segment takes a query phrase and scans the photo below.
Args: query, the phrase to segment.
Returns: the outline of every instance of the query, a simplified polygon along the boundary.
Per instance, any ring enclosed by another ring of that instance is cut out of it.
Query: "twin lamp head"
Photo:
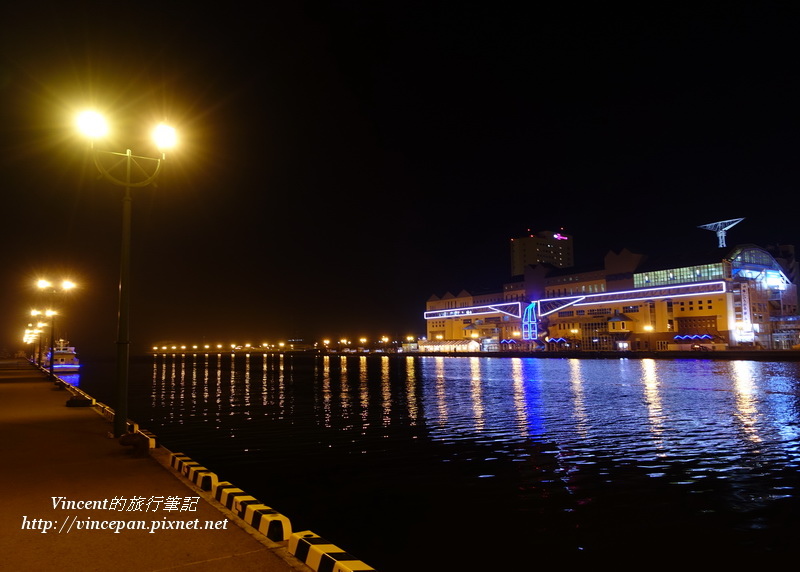
[[[103,116],[99,113],[95,111],[84,111],[78,115],[77,120],[78,129],[85,135],[92,139],[96,139],[104,137],[108,132],[108,125]],[[152,137],[159,149],[163,150],[172,147],[177,143],[177,139],[175,129],[162,123],[155,127],[152,133]]]

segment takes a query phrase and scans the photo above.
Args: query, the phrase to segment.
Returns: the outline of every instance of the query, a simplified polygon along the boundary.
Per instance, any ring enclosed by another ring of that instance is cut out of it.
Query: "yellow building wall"
[[[618,334],[629,334],[631,339],[646,341],[651,344],[658,340],[669,341],[677,334],[694,332],[681,332],[679,328],[679,318],[712,318],[715,329],[727,339],[731,328],[732,293],[721,294],[705,294],[672,300],[672,311],[670,312],[667,300],[654,300],[652,314],[648,302],[609,303],[567,308],[567,312],[573,312],[572,316],[559,316],[557,312],[548,316],[549,320],[548,334],[551,338],[586,339],[604,332],[597,332],[595,327],[597,323],[605,324],[605,333],[609,335]],[[627,317],[631,320],[617,321],[609,321],[616,313]],[[589,323],[592,331],[586,331]],[[578,310],[582,311],[582,315],[578,315]]]

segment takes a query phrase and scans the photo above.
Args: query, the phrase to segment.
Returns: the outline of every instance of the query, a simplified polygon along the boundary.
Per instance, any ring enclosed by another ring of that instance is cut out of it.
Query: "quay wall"
[[[512,351],[488,352],[415,352],[401,355],[481,357],[499,357],[558,359],[660,359],[664,360],[685,359],[693,359],[731,361],[737,360],[754,361],[800,361],[800,351],[794,350],[729,350],[707,351],[565,351],[558,351],[520,352]]]
[[[753,361],[800,361],[800,350],[741,350],[737,349],[696,351],[593,351],[577,350],[537,351],[517,351],[505,350],[489,352],[462,351],[450,352],[417,351],[397,352],[390,351],[382,352],[340,352],[320,350],[267,350],[253,349],[249,351],[238,350],[233,352],[225,351],[176,350],[153,352],[145,355],[183,354],[188,355],[230,353],[238,355],[253,354],[319,355],[362,356],[430,356],[469,357],[565,359],[696,359],[728,361],[738,360]]]
[[[534,351],[517,351],[505,350],[489,352],[472,351],[444,352],[420,351],[398,352],[340,352],[309,350],[287,351],[278,352],[265,352],[257,351],[240,353],[258,353],[328,355],[354,356],[433,356],[466,357],[570,359],[681,359],[768,361],[800,361],[800,350],[720,350],[698,351],[586,351],[582,350]],[[158,352],[167,353],[200,354],[218,352],[183,351],[181,352]]]

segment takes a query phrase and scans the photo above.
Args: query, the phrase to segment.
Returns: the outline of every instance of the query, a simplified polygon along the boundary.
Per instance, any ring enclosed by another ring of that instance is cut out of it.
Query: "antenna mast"
[[[732,219],[698,226],[698,228],[714,231],[716,232],[719,242],[718,246],[721,248],[726,246],[725,235],[726,237],[726,231],[743,220],[745,218],[739,218],[737,219]]]

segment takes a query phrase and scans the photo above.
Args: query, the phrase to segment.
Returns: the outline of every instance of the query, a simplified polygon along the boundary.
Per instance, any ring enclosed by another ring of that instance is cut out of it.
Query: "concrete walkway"
[[[200,489],[151,455],[138,455],[108,436],[113,425],[91,407],[66,407],[70,394],[25,360],[0,360],[0,505],[0,569],[25,571],[58,568],[63,570],[208,571],[312,571],[288,551],[286,541],[273,542],[256,531]]]

